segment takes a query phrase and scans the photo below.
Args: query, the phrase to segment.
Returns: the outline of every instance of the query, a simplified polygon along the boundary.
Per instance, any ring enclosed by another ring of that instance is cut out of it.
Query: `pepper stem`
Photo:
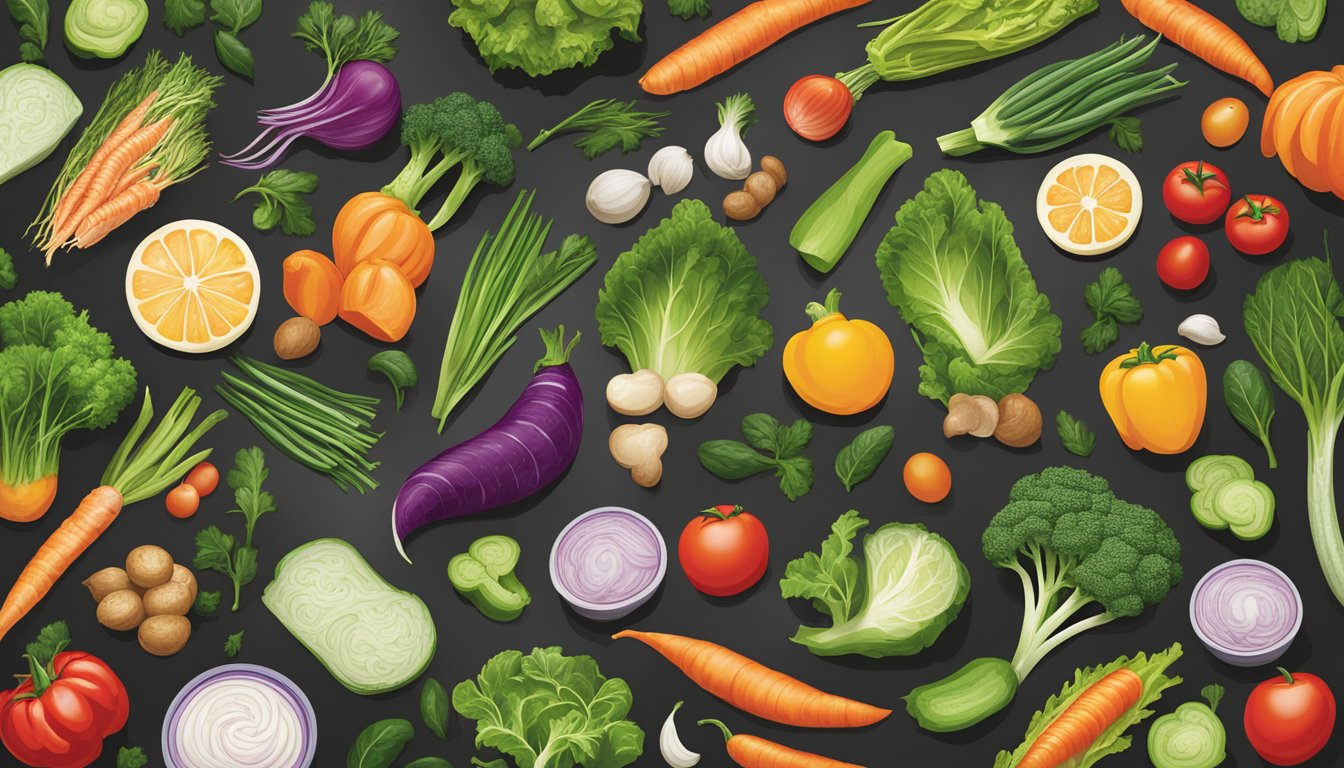
[[[1158,351],[1146,342],[1142,342],[1135,351],[1135,355],[1121,362],[1120,369],[1128,369],[1147,364],[1159,364],[1166,360],[1174,360],[1179,359],[1172,346],[1164,351]]]
[[[1295,681],[1291,672],[1286,669],[1282,667],[1277,667],[1277,669],[1281,674],[1288,685],[1294,685]]]
[[[724,723],[716,719],[704,719],[697,721],[697,725],[703,726],[708,724],[718,727],[722,732],[726,742],[732,739],[733,735]]]
[[[824,303],[810,302],[805,306],[805,311],[809,317],[814,323],[819,321],[824,318],[834,314],[840,314],[839,309],[839,304],[841,296],[841,292],[837,289],[831,289],[825,298]]]

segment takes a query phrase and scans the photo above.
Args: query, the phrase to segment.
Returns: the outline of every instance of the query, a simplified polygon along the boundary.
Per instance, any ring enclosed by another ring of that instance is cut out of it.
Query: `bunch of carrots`
[[[100,108],[69,155],[29,231],[36,230],[33,241],[44,253],[48,265],[58,248],[88,248],[140,212],[155,205],[163,189],[186,180],[203,168],[211,147],[205,128],[205,116],[214,106],[213,93],[223,80],[194,65],[186,54],[170,65],[158,51],[150,51],[143,65],[126,73],[111,87]]]

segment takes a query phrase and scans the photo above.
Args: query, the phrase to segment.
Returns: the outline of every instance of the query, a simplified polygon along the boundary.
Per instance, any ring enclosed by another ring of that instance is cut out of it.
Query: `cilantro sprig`
[[[242,587],[254,581],[257,570],[257,549],[252,545],[256,522],[263,515],[277,510],[272,494],[261,489],[268,476],[264,453],[255,446],[239,450],[235,457],[234,468],[227,473],[226,482],[234,492],[236,508],[228,512],[243,515],[245,523],[245,535],[241,542],[213,525],[198,532],[195,538],[196,552],[192,565],[199,570],[213,570],[229,578],[233,582],[234,596],[231,611],[239,610]]]
[[[260,231],[267,231],[279,226],[285,235],[307,237],[314,234],[316,229],[312,214],[312,207],[302,196],[316,191],[319,179],[316,173],[278,169],[262,175],[255,184],[244,189],[235,195],[234,202],[249,194],[259,195],[253,215],[253,226]]]

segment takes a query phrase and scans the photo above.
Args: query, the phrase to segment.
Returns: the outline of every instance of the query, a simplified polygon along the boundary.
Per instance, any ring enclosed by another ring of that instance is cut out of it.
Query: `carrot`
[[[171,117],[166,117],[154,123],[136,130],[131,136],[111,151],[95,172],[79,205],[69,218],[64,229],[57,232],[52,244],[53,248],[62,246],[75,231],[83,227],[84,220],[99,206],[108,200],[119,179],[136,163],[151,151],[163,138],[171,128],[173,121]]]
[[[143,125],[144,118],[159,94],[157,90],[148,94],[139,105],[126,115],[103,141],[57,205],[53,219],[53,232],[63,229],[68,223],[68,218],[82,199],[93,175],[111,152]]]
[[[57,490],[57,475],[54,473],[20,485],[12,486],[0,481],[0,518],[14,522],[32,522],[42,517],[52,504]]]
[[[87,248],[99,241],[114,229],[123,224],[135,215],[157,203],[161,190],[154,180],[145,180],[134,184],[122,193],[106,201],[85,218],[79,231],[75,236],[75,245],[80,248]]]
[[[1027,750],[1016,768],[1057,768],[1088,749],[1100,735],[1141,699],[1144,688],[1143,679],[1131,669],[1121,668],[1107,675],[1084,691],[1051,723],[1044,729]]]
[[[113,199],[127,191],[132,186],[147,179],[152,172],[159,167],[157,162],[149,162],[135,167],[125,173],[118,181],[108,199]]]
[[[742,711],[780,724],[818,728],[853,728],[871,725],[884,719],[892,711],[821,691],[782,673],[766,667],[722,646],[706,641],[676,635],[626,630],[613,635],[613,639],[634,638],[654,649],[679,668],[700,687]]]
[[[1270,96],[1274,89],[1273,80],[1267,69],[1243,38],[1216,17],[1185,0],[1120,0],[1126,10],[1143,24],[1219,70],[1243,79],[1257,87],[1264,95]]]
[[[823,756],[786,747],[756,736],[732,734],[723,722],[713,719],[698,720],[699,725],[715,725],[722,731],[726,741],[728,754],[741,768],[865,768],[854,764],[836,760]]]
[[[670,95],[698,86],[764,50],[787,35],[813,22],[841,11],[865,5],[870,0],[758,0],[726,18],[664,57],[646,72],[639,82],[646,92],[658,95]]]

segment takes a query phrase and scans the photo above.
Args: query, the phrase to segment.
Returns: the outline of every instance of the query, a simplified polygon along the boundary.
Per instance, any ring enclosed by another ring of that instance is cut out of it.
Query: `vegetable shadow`
[[[613,47],[599,55],[598,59],[592,66],[586,67],[577,66],[555,72],[549,75],[533,77],[519,68],[500,69],[491,74],[493,79],[500,85],[511,90],[532,89],[546,96],[561,96],[570,94],[582,84],[596,77],[619,77],[631,74],[641,66],[647,51],[647,35],[644,23],[642,19],[638,30],[642,39],[638,42],[628,41],[613,31]],[[488,70],[488,65],[481,55],[475,42],[465,31],[454,28],[463,47],[476,62]]]
[[[1167,474],[1177,474],[1183,477],[1192,455],[1203,455],[1211,451],[1208,447],[1209,437],[1207,428],[1203,428],[1195,442],[1188,450],[1182,453],[1166,455],[1153,453],[1143,450],[1134,451],[1126,449],[1131,457],[1150,469]]]
[[[560,604],[564,618],[572,630],[583,639],[606,646],[616,642],[611,636],[622,627],[635,627],[648,618],[658,606],[666,589],[666,578],[648,601],[634,611],[616,621],[597,620],[586,618],[573,609],[558,593],[553,593],[553,600]]]
[[[1277,513],[1270,529],[1265,535],[1254,541],[1245,541],[1238,539],[1227,531],[1218,531],[1203,529],[1205,533],[1210,539],[1215,540],[1228,551],[1228,559],[1245,558],[1265,559],[1279,539],[1281,529],[1280,518]]]
[[[290,148],[281,162],[290,163],[295,155],[305,150],[325,160],[339,160],[343,162],[377,163],[386,160],[402,148],[398,121],[397,130],[389,130],[385,136],[372,146],[361,150],[353,151],[333,149],[310,137],[305,137]]]
[[[741,592],[734,595],[721,597],[709,595],[696,591],[697,596],[709,606],[725,608],[737,606],[751,598],[768,584],[773,585],[778,584],[773,574],[773,566],[767,564],[767,569],[759,580],[754,584]]]
[[[852,415],[836,415],[818,409],[804,401],[796,392],[788,381],[787,376],[780,372],[780,386],[785,398],[796,413],[814,424],[843,428],[856,428],[871,424],[879,415],[890,397],[890,388],[880,401],[870,408]]]
[[[1167,297],[1182,303],[1193,303],[1207,298],[1215,289],[1218,282],[1218,271],[1215,263],[1216,259],[1211,258],[1208,276],[1198,287],[1188,290],[1176,289],[1159,280],[1162,289]]]
[[[1302,187],[1303,192],[1308,201],[1323,211],[1335,217],[1344,217],[1344,200],[1328,192],[1316,192]]]
[[[1255,685],[1263,681],[1280,677],[1274,667],[1281,667],[1295,671],[1308,671],[1313,666],[1310,660],[1313,654],[1312,644],[1307,632],[1301,631],[1283,655],[1276,661],[1259,666],[1243,667],[1226,663],[1207,651],[1196,641],[1195,648],[1191,649],[1205,654],[1212,668],[1219,677],[1223,677],[1244,685]],[[1333,761],[1321,764],[1338,765]]]

